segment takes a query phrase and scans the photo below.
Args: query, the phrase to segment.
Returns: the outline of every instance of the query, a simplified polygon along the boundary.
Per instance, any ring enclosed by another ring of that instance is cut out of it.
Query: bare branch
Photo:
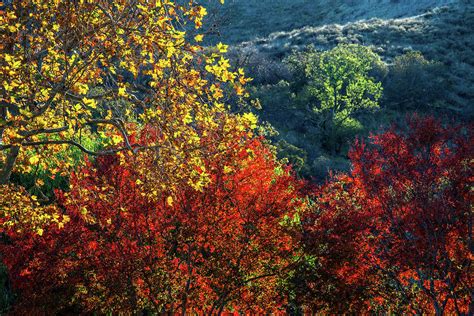
[[[40,129],[28,131],[21,131],[17,133],[22,136],[27,137],[39,134],[47,134],[58,133],[64,131],[65,131],[70,127],[66,126],[62,126],[64,127],[49,129]]]
[[[129,140],[129,137],[125,127],[122,121],[118,119],[95,119],[88,122],[86,123],[89,124],[108,124],[112,125],[118,129],[122,135],[124,139],[126,145],[129,149],[133,150]]]
[[[130,147],[123,147],[106,150],[100,151],[95,152],[86,148],[81,144],[75,141],[71,140],[43,140],[45,141],[30,142],[26,142],[21,144],[21,146],[26,147],[42,146],[53,145],[71,145],[76,147],[85,153],[94,156],[98,156],[109,155],[124,151],[130,150],[135,153],[141,150],[152,149],[159,149],[161,146],[145,146],[137,144],[131,144]],[[0,150],[4,150],[19,146],[17,145],[13,145],[0,145]]]

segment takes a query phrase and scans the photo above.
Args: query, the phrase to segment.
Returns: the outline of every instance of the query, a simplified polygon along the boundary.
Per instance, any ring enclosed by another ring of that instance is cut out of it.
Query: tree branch
[[[131,150],[135,153],[140,150],[151,149],[158,149],[160,146],[144,146],[137,144],[131,144],[130,147],[122,147],[114,149],[99,151],[95,152],[90,150],[86,148],[81,144],[77,142],[70,140],[44,140],[46,141],[28,142],[22,143],[21,146],[26,147],[39,146],[46,145],[44,146],[51,145],[71,145],[76,147],[85,153],[94,156],[98,156],[114,154],[122,151]],[[17,147],[13,145],[0,145],[0,150],[10,149]]]

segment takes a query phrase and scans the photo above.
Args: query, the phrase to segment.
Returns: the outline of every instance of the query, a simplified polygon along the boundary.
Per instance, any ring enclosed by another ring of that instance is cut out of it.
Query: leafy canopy
[[[375,109],[379,107],[377,100],[381,97],[382,91],[381,83],[371,76],[371,72],[376,65],[381,63],[380,57],[371,51],[371,49],[360,45],[347,45],[341,44],[333,49],[315,55],[313,59],[306,65],[306,76],[310,79],[309,88],[309,93],[317,99],[318,103],[313,106],[313,111],[318,114],[329,115],[329,119],[334,119],[340,124],[356,112],[362,110]]]
[[[315,192],[313,211],[309,212],[303,222],[304,227],[303,242],[306,253],[315,260],[314,269],[307,271],[302,280],[308,293],[300,292],[302,302],[315,311],[327,311],[331,313],[358,312],[387,312],[424,314],[472,314],[472,201],[473,152],[472,125],[446,127],[433,118],[422,118],[415,116],[409,119],[407,131],[394,128],[374,137],[367,143],[357,142],[350,153],[353,169],[350,175],[341,174]]]
[[[241,70],[231,71],[229,62],[222,55],[228,50],[226,45],[220,44],[205,51],[188,34],[199,32],[206,9],[193,1],[183,4],[167,0],[75,1],[62,1],[28,0],[12,2],[4,6],[0,14],[0,42],[2,53],[0,57],[0,183],[9,194],[1,196],[5,201],[26,200],[14,192],[26,194],[22,188],[9,184],[12,172],[37,174],[38,170],[53,179],[58,174],[68,175],[79,163],[77,151],[94,156],[122,152],[150,151],[155,157],[155,165],[159,166],[164,188],[169,188],[182,181],[191,183],[196,190],[200,190],[210,181],[203,167],[206,144],[202,138],[216,130],[223,130],[223,137],[236,131],[251,133],[256,126],[256,117],[249,113],[241,115],[230,115],[224,101],[224,94],[233,91],[239,97],[244,97],[243,85],[248,81]],[[153,126],[154,136],[146,139],[134,137],[142,132],[145,126]],[[2,208],[0,215],[8,222],[17,217],[10,213],[13,208]],[[35,186],[41,186],[41,181],[35,181]]]
[[[43,312],[47,314],[63,313],[72,307],[85,313],[135,313],[147,311],[156,314],[168,312],[217,314],[225,310],[259,313],[279,310],[284,301],[277,293],[277,277],[290,264],[294,249],[291,236],[284,224],[285,216],[294,214],[302,204],[299,196],[301,185],[292,175],[289,169],[281,164],[267,146],[258,139],[240,139],[244,143],[237,151],[232,148],[238,138],[225,143],[227,151],[205,159],[205,167],[212,180],[203,192],[196,191],[190,184],[183,184],[171,195],[157,195],[162,183],[158,173],[152,179],[139,172],[140,169],[154,168],[153,157],[135,156],[122,163],[118,155],[100,157],[73,175],[70,192],[58,192],[58,200],[69,220],[62,228],[52,222],[41,236],[29,230],[23,232],[7,231],[11,242],[0,246],[11,275],[12,284],[21,294],[14,311],[21,314]]]

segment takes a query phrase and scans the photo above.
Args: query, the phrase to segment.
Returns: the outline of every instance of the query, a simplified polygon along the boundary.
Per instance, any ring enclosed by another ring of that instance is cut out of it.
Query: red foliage
[[[41,236],[9,232],[10,243],[1,249],[14,286],[21,293],[15,311],[19,313],[98,312],[128,313],[147,310],[155,313],[193,311],[217,312],[227,310],[251,311],[255,312],[277,310],[280,304],[275,288],[277,275],[288,265],[293,249],[291,238],[281,223],[285,215],[290,215],[300,202],[296,198],[301,185],[290,172],[279,164],[267,147],[258,140],[251,140],[239,151],[206,161],[206,169],[213,181],[200,193],[189,186],[174,189],[171,198],[165,195],[154,196],[152,184],[139,179],[133,161],[121,164],[116,156],[102,157],[71,179],[71,192],[57,194],[59,203],[72,220],[62,229],[51,227]]]
[[[353,167],[351,176],[341,175],[320,189],[317,195],[314,210],[306,219],[305,234],[306,252],[315,256],[320,267],[315,269],[322,276],[315,281],[309,276],[307,285],[323,302],[310,298],[305,302],[310,308],[337,311],[360,311],[376,310],[388,312],[410,312],[434,314],[473,314],[472,294],[474,281],[472,267],[473,252],[472,227],[473,219],[472,206],[473,154],[472,127],[444,127],[434,119],[422,119],[416,116],[408,120],[408,132],[397,132],[394,128],[378,136],[373,136],[369,144],[357,142],[350,154]]]
[[[300,283],[296,289],[297,303],[305,306],[308,312],[325,311],[339,314],[363,310],[367,301],[373,293],[369,289],[371,284],[375,283],[373,276],[374,270],[371,266],[359,264],[364,260],[361,247],[370,234],[371,213],[361,211],[367,208],[366,201],[363,197],[363,193],[354,183],[352,178],[346,175],[339,175],[332,181],[317,189],[312,196],[314,203],[309,213],[304,215],[303,224],[302,244],[307,257],[305,261],[298,267],[299,280],[293,280],[294,283]]]

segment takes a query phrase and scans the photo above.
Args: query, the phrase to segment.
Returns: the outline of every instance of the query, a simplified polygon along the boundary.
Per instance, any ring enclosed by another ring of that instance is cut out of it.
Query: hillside
[[[446,102],[448,107],[469,117],[473,115],[471,104],[474,99],[474,56],[472,52],[474,48],[474,2],[463,0],[362,0],[358,1],[350,0],[314,1],[300,0],[263,0],[259,1],[227,0],[223,7],[209,1],[209,19],[215,27],[208,29],[208,42],[213,43],[220,41],[233,44],[239,56],[246,56],[250,73],[255,73],[255,69],[279,62],[293,50],[300,50],[308,45],[313,45],[319,49],[329,49],[340,43],[354,43],[371,46],[388,63],[396,56],[411,50],[420,51],[427,59],[440,62],[448,67],[446,73],[448,88]],[[270,69],[259,70],[268,74]]]
[[[320,177],[328,170],[346,170],[349,164],[344,149],[337,155],[330,154],[321,147],[321,132],[307,119],[309,114],[298,109],[293,96],[294,74],[283,61],[295,51],[304,51],[309,45],[321,51],[327,51],[342,43],[360,44],[369,47],[378,54],[390,69],[396,57],[412,51],[420,51],[424,58],[438,67],[438,72],[414,79],[412,86],[417,86],[421,82],[430,82],[434,88],[420,88],[419,96],[426,96],[428,101],[417,99],[418,105],[403,109],[392,106],[394,99],[403,98],[405,91],[389,91],[393,77],[388,76],[383,79],[385,91],[381,104],[382,111],[360,118],[364,128],[358,132],[354,131],[348,139],[362,134],[366,135],[405,117],[407,111],[426,111],[443,118],[448,117],[471,122],[473,117],[474,83],[474,4],[469,1],[407,1],[345,1],[341,0],[327,1],[232,1],[228,0],[221,16],[210,8],[210,19],[214,19],[219,34],[211,32],[209,42],[220,41],[233,44],[229,56],[254,79],[251,90],[253,97],[260,99],[263,108],[258,113],[261,119],[270,123],[279,134],[274,138],[283,153],[294,164],[304,163],[305,172]]]
[[[210,14],[208,19],[216,26],[211,30],[212,36],[210,41],[220,41],[233,44],[251,40],[257,37],[265,37],[274,32],[289,31],[304,27],[312,27],[335,23],[343,24],[360,20],[374,18],[388,19],[413,16],[434,8],[458,2],[455,0],[323,0],[226,0],[223,8],[217,1],[207,0],[203,3],[207,4]]]
[[[275,32],[264,38],[260,38],[235,45],[239,55],[254,56],[264,54],[257,59],[268,58],[275,61],[280,60],[294,50],[299,50],[309,45],[313,45],[319,49],[327,49],[333,47],[339,43],[354,43],[371,46],[385,61],[390,62],[392,58],[407,51],[414,50],[420,51],[428,59],[441,62],[447,67],[446,75],[449,88],[447,102],[454,111],[466,111],[468,116],[472,116],[472,109],[471,104],[474,99],[474,56],[472,52],[474,48],[474,4],[466,4],[456,3],[449,6],[436,8],[422,14],[410,17],[386,19],[376,18],[343,24],[331,24],[320,26],[308,26],[290,31]]]

